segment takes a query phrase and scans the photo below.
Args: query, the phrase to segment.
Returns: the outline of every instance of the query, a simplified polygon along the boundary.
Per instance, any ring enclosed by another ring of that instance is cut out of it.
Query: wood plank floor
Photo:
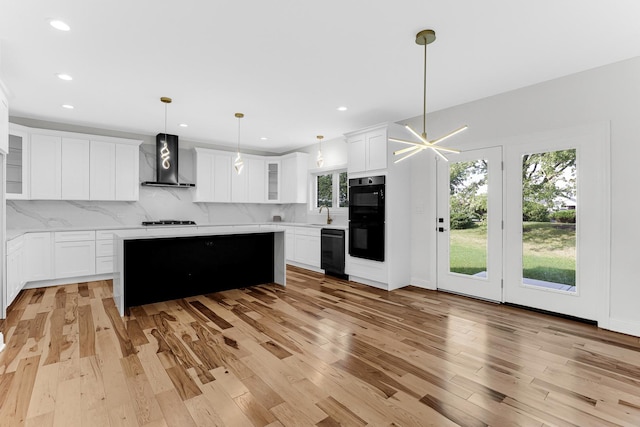
[[[640,339],[566,320],[446,294],[409,287],[391,293],[295,268],[288,268],[288,286],[266,285],[133,308],[126,318],[119,317],[111,295],[111,282],[103,281],[22,291],[3,324],[8,346],[0,356],[0,426],[366,426],[513,426],[640,426]]]

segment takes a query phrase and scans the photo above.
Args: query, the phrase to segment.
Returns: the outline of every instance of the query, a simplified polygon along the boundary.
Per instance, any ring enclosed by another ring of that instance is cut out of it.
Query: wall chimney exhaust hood
[[[167,134],[166,129],[167,104],[172,102],[171,98],[165,97],[159,98],[165,105],[165,132],[156,135],[156,181],[150,181],[142,182],[142,186],[166,187],[183,188],[188,188],[195,187],[195,184],[189,183],[179,183],[178,168],[178,136]]]
[[[164,187],[183,188],[191,188],[196,186],[192,183],[180,183],[178,180],[178,136],[164,133],[156,135],[156,181],[150,181],[142,182],[142,186]]]

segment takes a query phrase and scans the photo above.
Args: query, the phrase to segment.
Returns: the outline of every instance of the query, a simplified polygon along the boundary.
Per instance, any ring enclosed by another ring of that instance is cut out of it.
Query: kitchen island
[[[260,284],[271,283],[286,285],[285,246],[284,230],[272,228],[219,227],[214,230],[203,232],[188,228],[168,230],[160,234],[137,233],[115,234],[114,239],[115,251],[113,285],[113,293],[120,315],[124,315],[125,309],[134,306]]]

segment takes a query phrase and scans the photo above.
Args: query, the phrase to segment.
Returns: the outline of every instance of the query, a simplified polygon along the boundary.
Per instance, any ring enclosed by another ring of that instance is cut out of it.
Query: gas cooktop
[[[160,220],[158,221],[143,221],[142,224],[144,226],[150,226],[171,225],[196,225],[195,221],[189,220]]]

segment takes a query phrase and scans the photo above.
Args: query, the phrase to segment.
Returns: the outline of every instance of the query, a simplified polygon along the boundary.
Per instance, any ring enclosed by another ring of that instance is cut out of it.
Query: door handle
[[[444,232],[448,230],[443,227],[438,227],[438,232]]]

